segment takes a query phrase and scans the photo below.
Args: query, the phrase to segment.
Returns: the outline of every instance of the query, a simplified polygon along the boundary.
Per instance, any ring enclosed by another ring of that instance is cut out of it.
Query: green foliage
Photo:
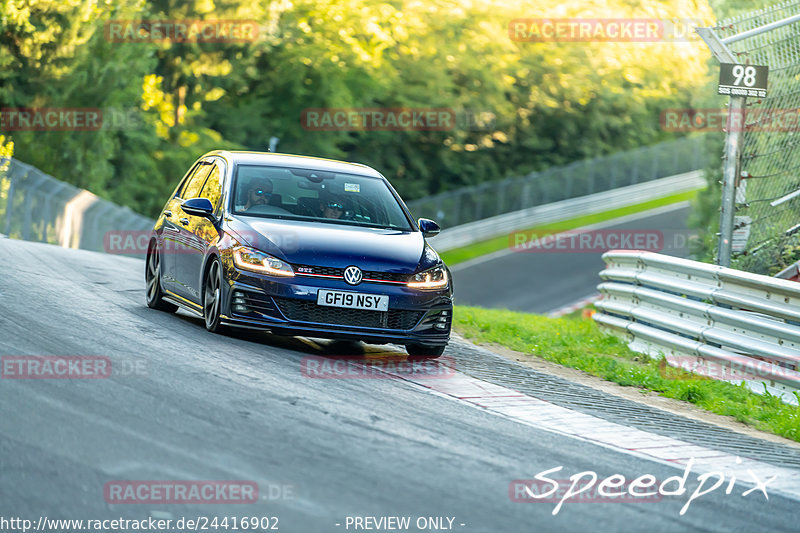
[[[135,120],[95,132],[11,132],[18,158],[71,183],[153,216],[169,190],[197,156],[212,148],[265,149],[273,135],[280,138],[279,151],[364,162],[382,171],[408,199],[656,142],[673,135],[659,129],[659,112],[668,107],[687,107],[692,90],[707,80],[707,50],[701,43],[529,43],[512,41],[507,33],[510,20],[556,10],[564,17],[713,17],[706,0],[523,0],[512,5],[500,0],[482,2],[354,0],[303,0],[256,3],[239,0],[99,0],[0,0],[0,107],[96,107],[117,114],[131,112]],[[303,109],[321,107],[412,107],[453,109],[461,120],[469,113],[495,117],[478,126],[461,121],[450,131],[306,131],[299,120]],[[255,20],[260,28],[256,40],[241,42],[111,42],[104,31],[111,20]]]

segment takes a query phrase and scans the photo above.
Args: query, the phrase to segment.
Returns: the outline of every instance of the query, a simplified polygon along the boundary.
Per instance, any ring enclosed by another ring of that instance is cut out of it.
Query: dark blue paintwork
[[[210,312],[203,307],[214,299],[206,296],[209,272],[215,261],[220,265],[219,322],[224,325],[259,328],[281,334],[361,340],[378,343],[390,342],[432,349],[446,344],[449,339],[452,314],[452,280],[445,288],[430,290],[407,287],[410,276],[438,266],[446,267],[422,234],[435,235],[439,229],[437,223],[425,219],[415,222],[404,203],[383,176],[366,166],[313,158],[265,153],[216,151],[205,155],[187,173],[167,203],[153,230],[148,265],[152,254],[159,253],[159,295],[164,301],[207,316],[207,325]],[[232,181],[237,164],[316,169],[371,177],[385,182],[410,222],[408,231],[312,221],[284,220],[233,214]],[[389,311],[381,314],[377,311],[354,312],[316,305],[318,289],[389,295]],[[238,268],[233,259],[233,249],[246,246],[268,254],[293,266],[296,276],[285,277]],[[181,198],[186,182],[217,165],[222,194],[216,205],[203,198]],[[347,284],[341,275],[348,266],[357,266],[364,274],[364,280],[356,285]]]

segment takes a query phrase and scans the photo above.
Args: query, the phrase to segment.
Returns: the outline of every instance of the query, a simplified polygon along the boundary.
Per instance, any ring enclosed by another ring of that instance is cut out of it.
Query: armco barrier
[[[746,384],[753,392],[779,395],[784,402],[798,405],[800,390],[800,284],[793,282],[650,252],[610,251],[602,255],[607,267],[599,275],[604,280],[598,287],[604,298],[595,304],[598,310],[592,318],[602,327],[627,338],[631,349],[655,357],[663,355],[671,366],[682,367],[717,379]]]
[[[417,217],[433,218],[446,229],[533,207],[540,206],[682,174],[705,168],[708,162],[707,151],[703,149],[702,137],[686,137],[674,140],[554,167],[524,176],[486,182],[449,191],[408,202],[411,212]]]
[[[699,170],[628,186],[533,207],[445,229],[437,236],[431,239],[431,244],[437,251],[441,252],[472,244],[517,231],[581,216],[593,214],[661,198],[668,195],[699,189],[707,185],[703,173]]]
[[[147,230],[153,227],[154,221],[138,214],[129,209],[100,198],[86,190],[80,189],[46,174],[31,166],[11,158],[0,158],[0,232],[12,238],[57,244],[64,247],[104,251],[104,235],[110,230],[118,231]]]

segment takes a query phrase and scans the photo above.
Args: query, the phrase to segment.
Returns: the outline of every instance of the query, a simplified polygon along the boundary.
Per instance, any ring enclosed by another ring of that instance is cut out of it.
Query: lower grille
[[[276,316],[276,310],[271,298],[263,294],[248,291],[236,290],[232,293],[231,309],[232,313],[238,315],[247,315],[255,313],[270,316]]]
[[[336,307],[320,306],[314,302],[294,299],[274,298],[279,309],[288,319],[293,321],[340,325],[382,329],[408,330],[414,327],[422,317],[425,312],[391,309],[387,312],[340,308]]]

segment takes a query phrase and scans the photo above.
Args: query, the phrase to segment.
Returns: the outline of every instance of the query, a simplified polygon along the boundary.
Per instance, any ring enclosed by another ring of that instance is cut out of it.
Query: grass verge
[[[477,342],[498,344],[531,357],[535,357],[580,370],[618,384],[656,392],[663,396],[689,402],[716,414],[730,416],[757,429],[770,432],[800,442],[800,407],[786,405],[775,396],[754,394],[745,387],[710,379],[668,366],[663,359],[657,360],[630,350],[623,340],[601,332],[591,319],[577,318],[549,318],[544,316],[509,311],[457,306],[454,315],[454,329],[468,339]]]
[[[540,233],[558,232],[575,229],[620,217],[692,199],[696,196],[698,191],[689,191],[645,202],[590,215],[586,215],[554,223],[538,226],[519,231],[531,231],[535,230]],[[450,266],[509,247],[509,235],[503,235],[491,239],[439,253],[443,260]]]

